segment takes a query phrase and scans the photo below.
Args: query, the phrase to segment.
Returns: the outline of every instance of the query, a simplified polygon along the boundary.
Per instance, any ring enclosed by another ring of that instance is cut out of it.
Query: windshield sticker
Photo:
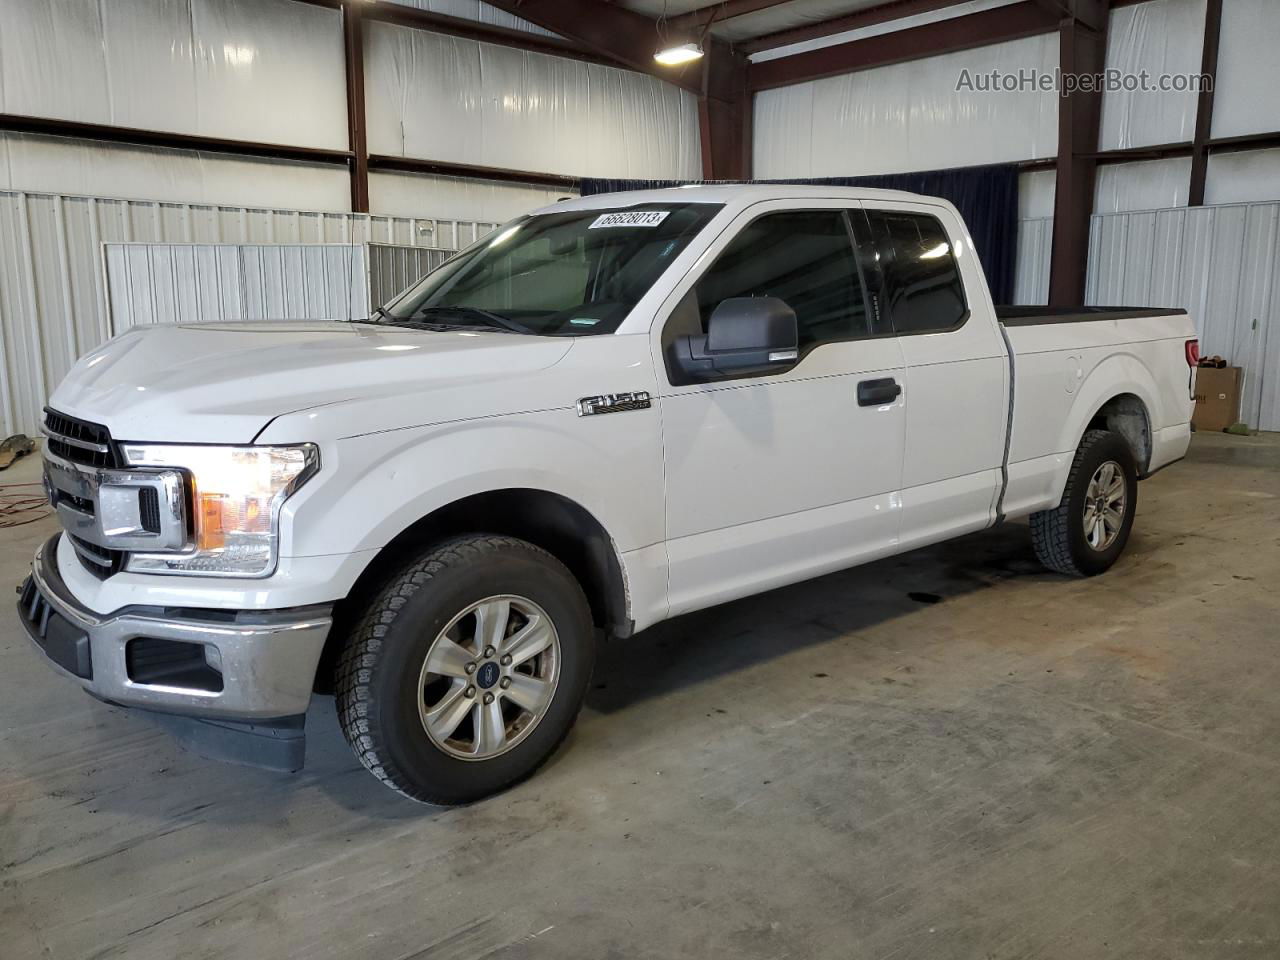
[[[620,227],[655,227],[662,223],[670,211],[633,211],[605,214],[600,216],[590,225],[589,229]]]

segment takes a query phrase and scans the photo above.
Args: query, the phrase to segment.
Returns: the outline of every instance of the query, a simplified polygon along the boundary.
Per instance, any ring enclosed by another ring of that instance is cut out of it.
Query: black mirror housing
[[[788,369],[798,361],[798,330],[795,312],[783,301],[777,297],[728,298],[716,306],[708,321],[708,332],[703,335],[682,336],[672,342],[669,353],[671,380],[678,385],[725,379]]]

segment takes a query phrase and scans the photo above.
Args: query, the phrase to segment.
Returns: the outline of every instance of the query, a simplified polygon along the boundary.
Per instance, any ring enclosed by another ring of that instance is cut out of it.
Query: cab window
[[[867,215],[883,280],[881,302],[897,334],[941,332],[955,329],[963,323],[968,313],[962,281],[950,240],[941,222],[932,215],[900,211],[868,210]]]

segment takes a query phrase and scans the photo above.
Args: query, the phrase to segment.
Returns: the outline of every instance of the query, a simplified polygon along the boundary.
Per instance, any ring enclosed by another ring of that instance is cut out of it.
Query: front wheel
[[[1126,441],[1118,435],[1104,430],[1089,430],[1085,434],[1075,456],[1061,502],[1055,509],[1036,513],[1031,516],[1032,538],[1037,557],[1045,567],[1060,573],[1076,576],[1093,576],[1108,570],[1123,552],[1132,527],[1137,501],[1137,473],[1132,453]]]
[[[570,730],[584,699],[594,659],[593,626],[587,601],[575,578],[550,554],[522,540],[475,534],[436,545],[392,579],[367,610],[338,662],[335,694],[340,723],[359,760],[383,782],[413,799],[440,804],[467,803],[503,789],[531,775],[554,751]]]

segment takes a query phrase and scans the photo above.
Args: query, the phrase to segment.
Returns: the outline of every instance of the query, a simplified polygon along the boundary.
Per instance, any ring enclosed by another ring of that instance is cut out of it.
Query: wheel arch
[[[1122,393],[1112,397],[1100,405],[1086,425],[1081,435],[1092,429],[1102,429],[1115,433],[1124,439],[1130,448],[1140,477],[1147,475],[1151,459],[1153,439],[1149,409],[1140,397],[1132,393]]]
[[[366,565],[343,600],[335,604],[333,623],[317,673],[316,687],[322,691],[331,681],[332,666],[345,639],[368,598],[389,575],[412,560],[432,543],[464,533],[484,533],[510,536],[530,542],[552,554],[575,576],[585,593],[596,625],[608,635],[629,636],[632,624],[625,569],[613,539],[600,521],[584,506],[561,494],[537,488],[511,487],[475,493],[442,505],[412,523],[391,539]]]
[[[1077,398],[1069,416],[1061,449],[1068,452],[1077,449],[1086,432],[1091,429],[1107,429],[1120,435],[1130,447],[1140,477],[1147,475],[1152,455],[1154,431],[1159,425],[1157,404],[1158,392],[1155,381],[1145,365],[1133,355],[1121,354],[1109,357],[1092,370],[1077,390]]]

